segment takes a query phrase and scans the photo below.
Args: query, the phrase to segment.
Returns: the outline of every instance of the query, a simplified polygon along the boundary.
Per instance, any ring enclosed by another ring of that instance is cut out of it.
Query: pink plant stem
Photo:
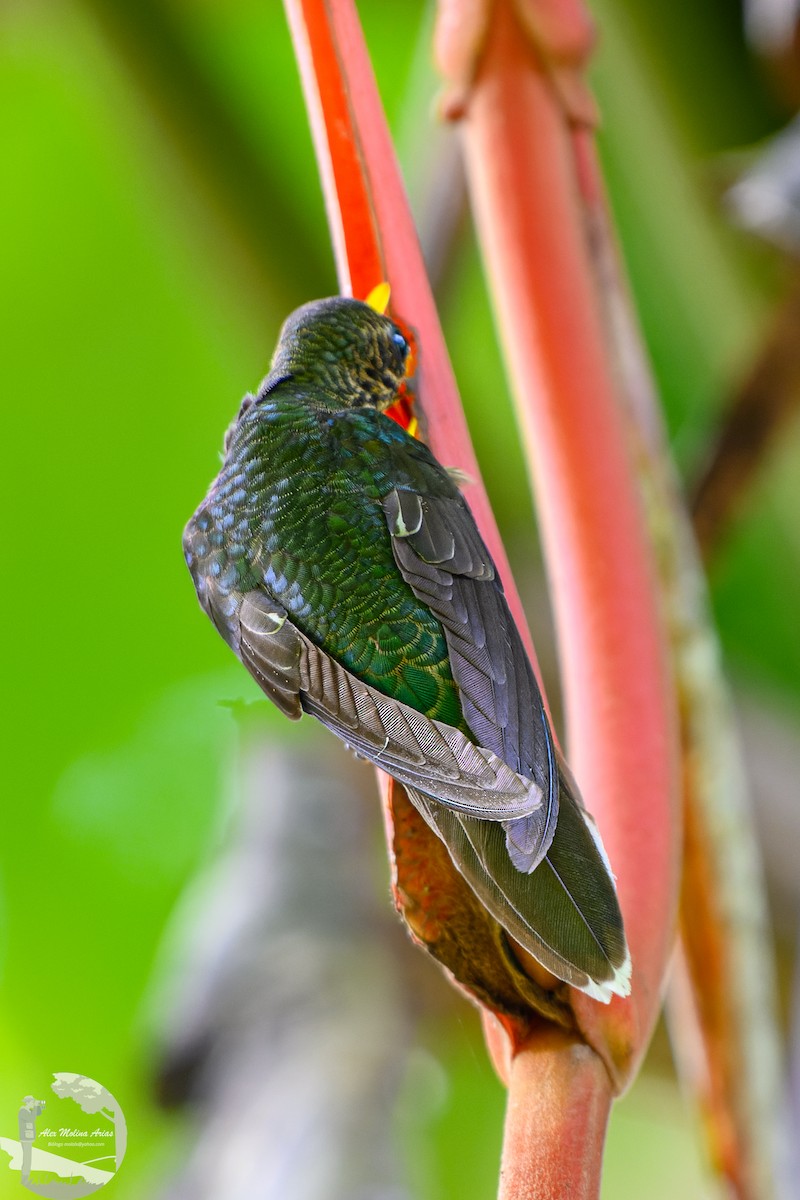
[[[775,964],[757,839],[747,790],[747,775],[690,520],[666,445],[666,431],[618,254],[593,142],[576,132],[576,149],[581,161],[582,194],[590,226],[594,264],[638,453],[637,464],[658,560],[663,602],[669,621],[673,664],[680,701],[685,826],[679,943],[673,960],[667,1004],[667,1020],[681,1082],[701,1107],[708,1156],[734,1195],[744,1200],[770,1200],[781,1192],[788,1154],[783,1117],[782,1045],[776,1014]]]
[[[602,1153],[611,1102],[611,1091],[607,1074],[599,1057],[587,1045],[553,1026],[538,1033],[534,1043],[522,1048],[511,1061],[509,1088],[498,1200],[594,1200],[599,1194]]]
[[[615,872],[634,965],[632,997],[604,1007],[576,993],[572,1005],[589,1044],[607,1049],[619,1087],[632,1076],[648,1042],[660,1005],[662,984],[673,939],[679,867],[676,722],[653,568],[588,256],[571,129],[553,86],[506,0],[497,0],[478,72],[469,95],[463,127],[473,203],[533,477],[558,630],[570,739],[570,760],[590,811],[596,816]]]

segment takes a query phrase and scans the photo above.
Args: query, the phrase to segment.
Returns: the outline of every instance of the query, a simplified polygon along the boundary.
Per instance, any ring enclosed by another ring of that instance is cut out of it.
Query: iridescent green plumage
[[[382,416],[376,431],[376,413],[352,410],[340,417],[327,416],[323,398],[286,380],[278,384],[262,402],[249,408],[230,436],[226,463],[198,518],[225,534],[229,528],[237,534],[226,553],[235,555],[238,542],[247,553],[237,559],[236,589],[243,592],[262,583],[286,609],[295,625],[349,669],[380,690],[440,721],[459,725],[461,713],[441,625],[418,602],[394,563],[380,498],[394,483],[369,469],[378,452],[404,448],[408,438],[395,422]],[[415,462],[411,455],[399,467],[398,480],[413,485]],[[358,521],[354,520],[355,480],[358,486]]]
[[[446,844],[455,864],[500,923],[554,973],[604,1000],[628,989],[629,964],[614,888],[592,820],[581,808],[555,751],[536,684],[488,553],[454,481],[426,449],[384,414],[403,380],[408,345],[394,323],[355,301],[336,299],[308,305],[288,318],[268,377],[255,397],[248,396],[227,436],[225,464],[187,529],[183,545],[201,602],[220,631],[270,697],[291,717],[305,710],[403,782],[415,804]]]

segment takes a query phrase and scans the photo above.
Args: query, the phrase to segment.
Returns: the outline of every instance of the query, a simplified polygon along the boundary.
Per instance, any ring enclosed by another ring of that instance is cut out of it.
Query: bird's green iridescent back
[[[428,467],[425,451],[392,420],[373,410],[333,411],[325,399],[280,383],[263,399],[253,404],[234,429],[222,471],[203,508],[195,516],[195,526],[207,530],[209,561],[198,565],[241,594],[261,585],[286,609],[294,625],[364,682],[431,717],[467,731],[450,669],[446,639],[438,620],[418,601],[396,565],[381,500],[396,486],[448,488],[449,482]]]

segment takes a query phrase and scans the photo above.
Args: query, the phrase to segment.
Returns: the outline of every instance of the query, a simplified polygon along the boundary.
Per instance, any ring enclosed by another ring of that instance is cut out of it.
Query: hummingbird
[[[401,326],[368,303],[337,296],[305,304],[283,324],[269,372],[255,393],[246,395],[225,437],[223,466],[184,531],[183,550],[203,610],[267,696],[292,720],[309,713],[404,786],[414,806],[444,843],[457,870],[502,928],[553,975],[601,1001],[629,994],[631,965],[611,869],[599,835],[553,737],[534,673],[507,603],[501,580],[458,484],[458,474],[440,465],[426,445],[385,413],[406,391],[415,354]]]

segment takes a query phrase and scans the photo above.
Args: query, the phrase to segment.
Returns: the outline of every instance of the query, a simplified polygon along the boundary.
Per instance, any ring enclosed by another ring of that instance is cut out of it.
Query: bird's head
[[[395,401],[407,376],[411,353],[408,340],[395,323],[368,304],[351,298],[334,297],[309,303],[290,314],[283,326],[271,367],[270,378],[290,376],[299,383],[308,382],[329,395],[338,408],[370,406],[383,411]]]

